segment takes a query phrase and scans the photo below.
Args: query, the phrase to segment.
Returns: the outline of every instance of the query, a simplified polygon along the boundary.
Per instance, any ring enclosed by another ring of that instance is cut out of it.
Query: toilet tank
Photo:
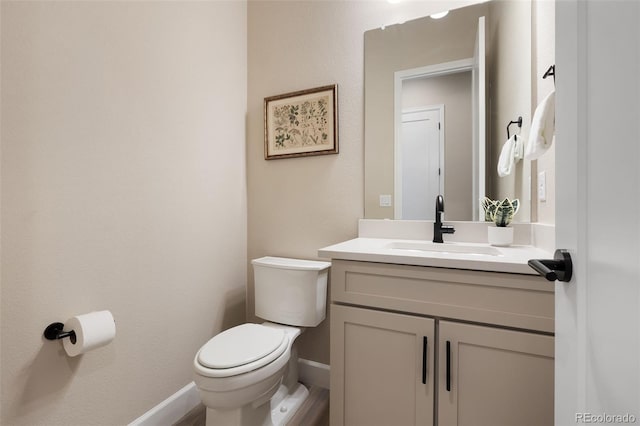
[[[292,326],[311,327],[317,326],[326,316],[327,285],[330,262],[314,261],[275,257],[264,257],[252,260],[254,272],[255,302],[255,315],[263,319]]]

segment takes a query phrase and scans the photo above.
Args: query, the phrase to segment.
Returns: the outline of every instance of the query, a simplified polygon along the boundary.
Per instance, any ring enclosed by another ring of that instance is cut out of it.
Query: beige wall
[[[544,80],[542,77],[551,64],[555,64],[555,2],[546,0],[533,0],[533,43],[534,41],[532,88],[533,99],[532,112],[540,102],[555,88],[554,78],[550,77]],[[537,207],[537,222],[549,224],[555,224],[555,143],[546,153],[534,162],[533,185],[534,190],[532,195]],[[546,201],[538,201],[536,188],[538,173],[543,171],[546,175],[546,184],[547,188]]]
[[[489,54],[488,73],[495,80],[489,86],[488,94],[489,100],[488,118],[489,123],[488,164],[489,171],[487,184],[488,196],[494,199],[517,198],[521,200],[521,209],[513,220],[521,222],[529,222],[531,207],[529,185],[531,161],[519,161],[511,175],[499,177],[496,171],[501,150],[507,139],[506,127],[509,122],[523,116],[523,125],[520,130],[515,124],[510,127],[511,132],[528,138],[532,115],[531,110],[531,47],[532,43],[531,12],[531,3],[527,1],[496,1],[489,3],[490,17],[488,21],[488,33],[487,37]]]
[[[366,30],[446,9],[466,2],[410,2],[393,5],[386,2],[325,1],[311,2],[284,2],[249,1],[248,18],[248,99],[247,150],[249,258],[270,255],[315,259],[318,248],[355,237],[357,233],[357,220],[363,216],[364,185],[363,140],[363,35]],[[339,85],[339,123],[340,153],[336,155],[266,161],[263,157],[263,101],[264,97],[334,83]],[[300,355],[305,358],[329,363],[329,328],[327,319],[316,329],[307,330],[300,338]],[[249,267],[248,294],[248,318],[253,321],[253,278]]]
[[[2,132],[2,272],[1,317],[2,335],[2,425],[111,425],[128,423],[191,381],[194,352],[213,334],[244,319],[246,271],[245,125],[246,99],[246,3],[239,2],[2,2]],[[117,323],[117,338],[109,345],[74,359],[65,356],[60,342],[45,341],[41,334],[48,323],[98,309],[111,309]]]
[[[500,83],[492,86],[491,95],[490,133],[492,170],[495,169],[502,145],[506,139],[506,124],[521,114],[514,111],[523,111],[523,125],[521,133],[528,140],[531,121],[536,107],[555,87],[553,77],[543,80],[542,76],[551,64],[555,64],[555,2],[547,0],[533,0],[530,5],[520,2],[499,1],[490,3],[492,19],[489,24],[491,57],[495,60],[490,66],[496,69],[503,69],[507,71],[499,76]],[[522,201],[522,208],[514,220],[555,224],[555,146],[553,146],[537,161],[520,161],[512,175],[501,178],[492,173],[490,179],[491,197],[502,198],[513,194]],[[539,201],[537,195],[537,177],[540,171],[545,171],[547,191],[546,201]],[[531,85],[522,84],[520,76],[530,74],[531,78]],[[518,20],[502,18],[507,14],[519,16]],[[525,29],[526,23],[530,23],[530,30]],[[516,130],[516,126],[512,126],[511,130]],[[531,186],[528,182],[531,175]],[[504,64],[512,64],[505,68]],[[519,59],[514,61],[516,54]]]
[[[472,220],[472,139],[472,96],[471,71],[433,77],[407,80],[403,82],[402,93],[402,108],[417,107],[440,104],[444,104],[444,121],[443,126],[445,138],[444,190],[445,204],[445,220]]]

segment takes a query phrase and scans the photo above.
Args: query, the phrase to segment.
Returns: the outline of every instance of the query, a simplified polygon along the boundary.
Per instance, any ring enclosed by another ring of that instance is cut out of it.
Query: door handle
[[[554,255],[554,259],[532,259],[528,261],[528,265],[541,275],[551,282],[556,280],[566,282],[570,281],[572,276],[572,262],[570,253],[566,250],[562,249],[557,249]]]

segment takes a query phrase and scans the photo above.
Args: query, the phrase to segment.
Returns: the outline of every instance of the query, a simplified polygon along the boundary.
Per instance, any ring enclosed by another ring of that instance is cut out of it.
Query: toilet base
[[[272,421],[275,426],[285,425],[294,415],[309,395],[309,390],[303,385],[298,382],[292,393],[284,386],[280,386],[279,390],[273,397],[270,404]]]
[[[274,394],[269,403],[265,403],[255,408],[251,404],[234,410],[218,410],[206,407],[206,426],[213,426],[225,425],[232,426],[284,426],[293,416],[298,410],[309,394],[308,388],[298,382],[292,389],[288,389],[285,385],[280,385],[278,391]]]

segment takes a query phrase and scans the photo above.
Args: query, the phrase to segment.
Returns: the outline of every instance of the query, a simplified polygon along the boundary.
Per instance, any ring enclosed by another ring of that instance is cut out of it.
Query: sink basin
[[[402,241],[394,241],[387,244],[385,248],[390,250],[417,251],[444,253],[451,253],[482,256],[501,256],[502,254],[497,248],[489,246],[455,243],[442,243],[422,242],[418,241],[414,242]]]

